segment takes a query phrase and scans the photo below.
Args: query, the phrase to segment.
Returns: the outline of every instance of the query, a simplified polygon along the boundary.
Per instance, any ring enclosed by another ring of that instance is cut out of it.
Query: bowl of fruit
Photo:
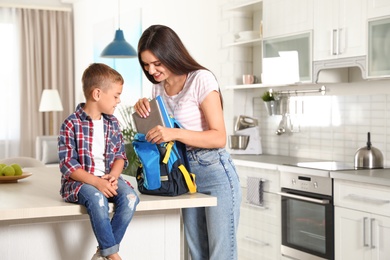
[[[15,163],[9,165],[5,164],[0,164],[0,183],[14,183],[18,181],[20,179],[26,178],[32,175],[32,173],[26,172],[24,172],[22,168],[19,164]]]

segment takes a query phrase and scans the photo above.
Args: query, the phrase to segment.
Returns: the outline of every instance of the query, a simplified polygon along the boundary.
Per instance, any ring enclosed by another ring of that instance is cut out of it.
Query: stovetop
[[[331,171],[353,170],[355,170],[354,164],[352,163],[341,162],[335,161],[325,161],[321,162],[302,162],[294,164],[289,164],[289,166],[294,166],[304,168],[308,168],[320,170]]]

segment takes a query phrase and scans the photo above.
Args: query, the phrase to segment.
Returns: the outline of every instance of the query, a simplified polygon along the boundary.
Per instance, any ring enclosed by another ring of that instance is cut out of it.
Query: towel
[[[265,180],[257,177],[248,177],[247,180],[247,198],[246,198],[249,204],[251,204],[259,206],[264,206],[264,199],[263,188]]]

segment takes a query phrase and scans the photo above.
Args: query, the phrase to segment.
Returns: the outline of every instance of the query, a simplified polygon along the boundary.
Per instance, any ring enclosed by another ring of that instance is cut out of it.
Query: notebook
[[[150,101],[150,111],[151,109],[149,116],[145,118],[139,116],[136,112],[132,114],[135,125],[138,133],[146,134],[149,130],[158,125],[164,126],[167,127],[172,127],[170,120],[163,101],[161,97],[159,96],[158,96]]]

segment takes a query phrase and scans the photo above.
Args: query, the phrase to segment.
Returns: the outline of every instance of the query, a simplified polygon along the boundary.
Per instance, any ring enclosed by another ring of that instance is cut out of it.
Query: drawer
[[[247,185],[247,178],[249,177],[253,177],[260,178],[264,180],[264,191],[276,193],[280,191],[280,178],[279,171],[275,170],[265,169],[250,167],[240,166],[236,166],[238,174],[240,178],[240,182],[242,187],[246,187]]]
[[[260,228],[260,229],[265,227],[269,224],[280,226],[281,212],[281,200],[280,195],[274,194],[272,193],[264,192],[264,206],[262,207],[248,203],[245,199],[246,197],[246,189],[242,188],[243,199],[241,203],[240,221],[240,225],[248,225],[256,228]]]
[[[264,231],[259,230],[248,227],[241,229],[238,234],[238,241],[237,239],[238,247],[238,259],[243,260],[243,259],[254,260],[265,259],[274,260],[280,258],[280,247],[281,243],[280,228],[274,226],[273,228],[274,230],[270,232]]]
[[[362,211],[386,216],[390,216],[390,188],[386,186],[354,182],[350,181],[340,180],[336,179],[334,182],[334,203],[338,206]]]

